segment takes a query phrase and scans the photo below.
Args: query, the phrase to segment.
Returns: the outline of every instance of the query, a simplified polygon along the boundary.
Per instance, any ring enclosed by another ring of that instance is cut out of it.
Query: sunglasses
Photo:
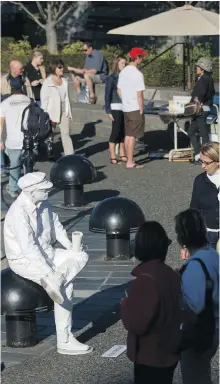
[[[82,49],[82,52],[87,52],[88,49]]]
[[[62,66],[57,66],[58,69],[64,69],[64,67]]]
[[[207,162],[200,160],[199,159],[199,163],[202,165],[203,163],[205,166],[209,166],[211,164],[215,162],[216,161]]]

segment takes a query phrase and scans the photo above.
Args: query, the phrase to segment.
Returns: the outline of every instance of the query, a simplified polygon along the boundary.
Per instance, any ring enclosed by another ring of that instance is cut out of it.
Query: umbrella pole
[[[186,52],[185,54],[186,49],[185,42],[183,44],[183,89],[185,92],[186,88],[186,78],[185,74],[186,60]]]
[[[187,45],[187,71],[188,85],[188,89],[191,90],[191,77],[190,62],[190,47],[189,36],[186,37]]]

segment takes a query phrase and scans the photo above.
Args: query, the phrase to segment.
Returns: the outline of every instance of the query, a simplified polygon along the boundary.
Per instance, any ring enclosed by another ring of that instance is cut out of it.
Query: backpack
[[[205,306],[202,312],[198,314],[192,338],[190,341],[191,347],[198,353],[203,353],[212,347],[215,331],[215,320],[213,308],[213,301],[212,297],[213,287],[213,282],[207,269],[204,262],[200,258],[196,258],[190,261],[195,261],[199,262],[202,268],[206,278]],[[181,275],[187,267],[187,265],[180,270]]]
[[[51,133],[52,131],[52,124],[49,116],[43,109],[39,107],[39,105],[35,103],[33,99],[31,99],[31,101],[29,105],[25,108],[22,114],[22,118],[21,129],[22,132],[27,133],[33,138],[33,140],[37,139],[38,140],[47,138]],[[26,113],[28,113],[26,123],[25,121]]]

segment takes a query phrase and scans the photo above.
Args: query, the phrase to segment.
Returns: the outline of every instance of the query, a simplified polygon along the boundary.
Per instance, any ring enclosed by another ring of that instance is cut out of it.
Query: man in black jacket
[[[198,164],[200,148],[200,136],[202,139],[202,145],[209,141],[209,127],[206,121],[207,116],[210,112],[210,107],[213,103],[213,97],[215,93],[214,84],[213,80],[210,73],[212,70],[212,63],[208,59],[202,58],[196,63],[197,74],[198,78],[192,92],[191,97],[192,95],[191,101],[196,101],[202,104],[202,112],[200,115],[193,117],[190,127],[188,131],[188,135],[191,141],[194,150],[195,156],[195,164]]]

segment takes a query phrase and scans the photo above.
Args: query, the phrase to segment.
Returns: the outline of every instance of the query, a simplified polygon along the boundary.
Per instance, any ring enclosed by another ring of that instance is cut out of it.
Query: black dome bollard
[[[64,189],[64,206],[74,206],[79,207],[84,204],[83,195],[83,185],[90,183],[94,181],[96,177],[96,170],[93,165],[88,159],[81,155],[74,154],[65,156],[58,160],[51,169],[50,178],[55,187],[59,189]]]
[[[107,256],[107,260],[122,260],[130,258],[130,232],[136,232],[138,228],[145,220],[144,214],[136,203],[129,199],[121,197],[112,197],[103,200],[94,208],[90,216],[90,220],[89,227],[90,231],[98,233],[106,233]]]
[[[38,343],[36,335],[36,312],[45,311],[51,311],[53,308],[53,302],[49,297],[44,289],[39,285],[16,274],[10,269],[6,269],[1,272],[1,312],[6,318],[6,344],[8,347],[21,348],[34,346]]]

